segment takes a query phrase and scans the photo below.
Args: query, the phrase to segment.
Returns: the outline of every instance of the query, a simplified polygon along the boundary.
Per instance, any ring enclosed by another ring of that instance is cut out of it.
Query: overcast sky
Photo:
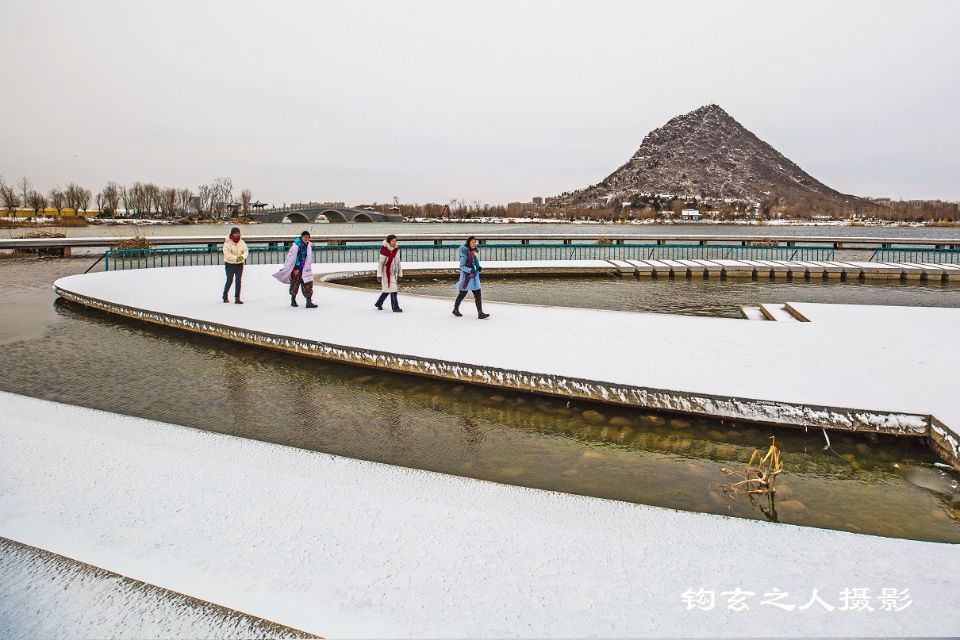
[[[108,181],[153,181],[165,186],[195,186],[224,175],[269,203],[311,200],[438,202],[458,198],[498,203],[552,195],[596,182],[626,161],[648,132],[677,115],[713,102],[817,178],[842,192],[893,197],[960,199],[960,37],[960,2],[662,2],[523,2],[209,2],[61,2],[0,0],[2,62],[0,69],[0,173],[9,183],[26,174],[43,190],[75,180],[96,191]]]

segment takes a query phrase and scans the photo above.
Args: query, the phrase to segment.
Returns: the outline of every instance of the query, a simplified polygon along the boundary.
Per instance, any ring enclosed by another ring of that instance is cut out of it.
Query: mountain
[[[732,199],[753,202],[776,199],[785,204],[828,203],[841,204],[858,199],[839,192],[821,183],[775,149],[748,130],[717,105],[711,104],[672,119],[663,126],[649,133],[630,160],[596,185],[548,199],[547,205],[596,207],[608,205],[616,199],[626,201],[639,194],[675,195],[681,198]]]

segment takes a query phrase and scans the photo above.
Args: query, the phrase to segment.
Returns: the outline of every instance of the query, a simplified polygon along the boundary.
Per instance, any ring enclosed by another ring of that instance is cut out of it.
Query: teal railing
[[[794,260],[834,260],[834,248],[819,246],[761,246],[674,244],[550,244],[487,244],[481,246],[481,259],[487,261],[650,259],[743,259]],[[106,270],[223,264],[220,246],[209,247],[181,247],[107,250],[104,257]],[[314,261],[322,263],[345,263],[374,262],[378,258],[380,245],[316,245],[314,249]],[[402,257],[405,262],[452,262],[458,259],[460,246],[453,244],[402,244]],[[247,264],[277,264],[283,261],[289,246],[251,246]]]
[[[960,249],[945,249],[917,247],[901,247],[899,248],[882,248],[876,249],[870,259],[871,262],[945,263],[952,264],[960,264]]]

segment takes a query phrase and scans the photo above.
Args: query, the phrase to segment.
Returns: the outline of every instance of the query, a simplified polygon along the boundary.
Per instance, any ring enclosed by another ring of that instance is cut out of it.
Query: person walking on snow
[[[402,267],[400,257],[400,250],[397,244],[397,237],[391,233],[384,241],[379,251],[379,256],[377,268],[377,278],[381,281],[382,292],[375,305],[378,310],[382,310],[382,306],[388,295],[390,296],[392,312],[403,312],[398,303],[398,281],[402,274]]]
[[[468,292],[472,290],[477,310],[479,319],[486,319],[490,314],[484,313],[482,309],[481,288],[479,274],[482,269],[479,260],[479,252],[476,237],[470,236],[460,248],[460,255],[459,266],[460,276],[456,286],[459,291],[452,312],[454,316],[463,317],[458,308]]]
[[[222,247],[226,277],[226,281],[223,291],[222,299],[224,303],[229,303],[228,294],[231,286],[235,281],[234,296],[235,304],[243,304],[240,298],[243,266],[249,254],[247,246],[241,238],[240,228],[235,227],[231,230]]]
[[[291,297],[291,307],[298,307],[296,300],[298,289],[302,291],[306,301],[305,308],[317,308],[312,299],[314,278],[312,271],[313,254],[309,231],[303,231],[300,236],[293,244],[287,254],[283,267],[277,272],[273,276],[281,282],[289,285],[289,290]]]

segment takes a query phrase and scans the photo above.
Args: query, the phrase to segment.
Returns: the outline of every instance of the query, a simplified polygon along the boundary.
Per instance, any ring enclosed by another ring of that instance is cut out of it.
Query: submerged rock
[[[930,466],[903,463],[893,465],[903,478],[911,484],[948,497],[955,501],[960,501],[960,483],[955,476],[942,469]]]
[[[807,515],[810,512],[806,505],[799,500],[795,499],[789,499],[787,500],[775,502],[777,511],[786,515],[794,517],[803,516]]]
[[[606,422],[606,418],[600,412],[593,410],[587,410],[582,412],[583,419],[590,423],[595,424],[601,424]]]

